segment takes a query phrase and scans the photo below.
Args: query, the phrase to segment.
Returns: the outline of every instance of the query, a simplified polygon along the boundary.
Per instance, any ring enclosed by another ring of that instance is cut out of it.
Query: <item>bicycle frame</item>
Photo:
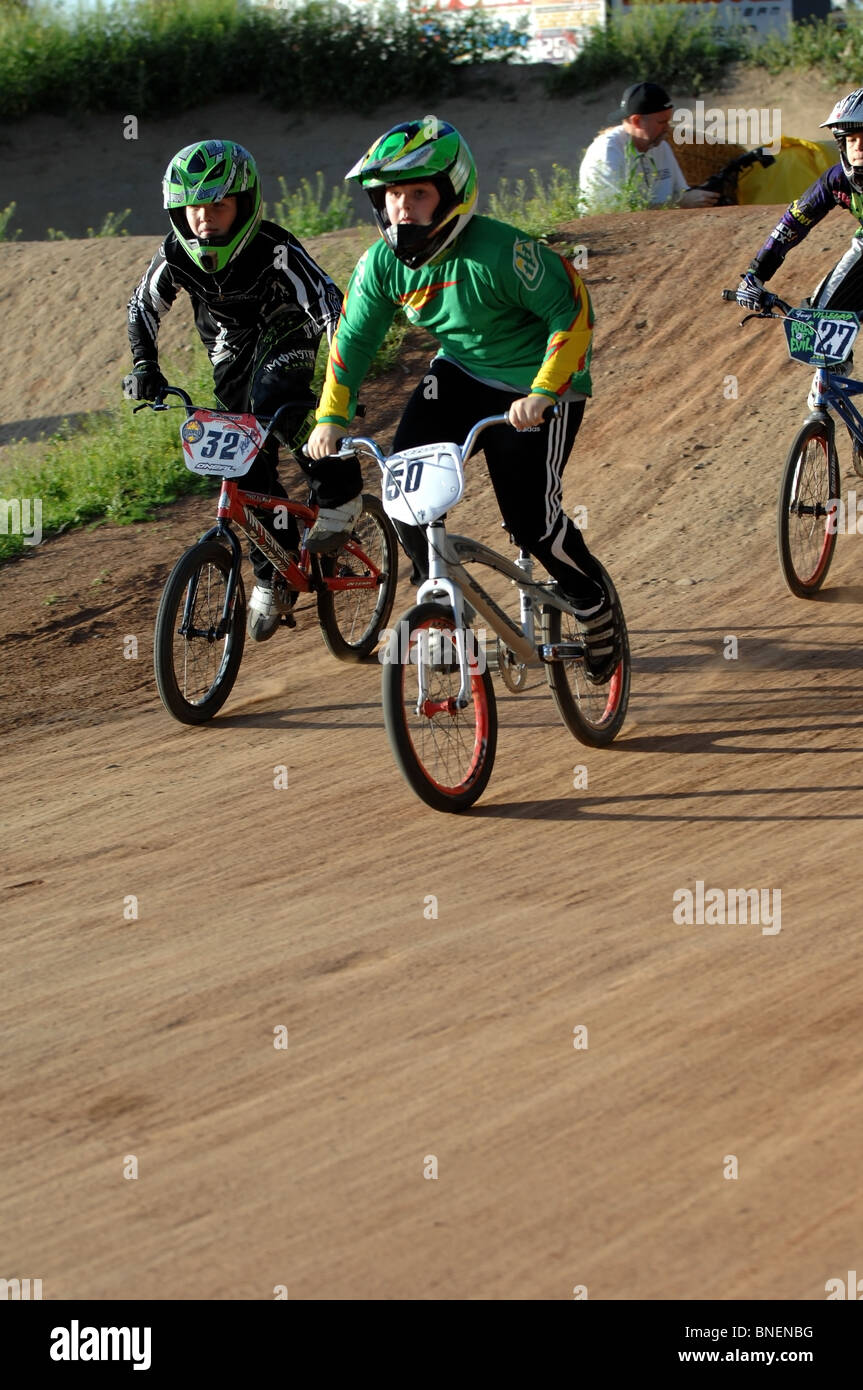
[[[417,602],[446,600],[452,606],[455,622],[455,641],[460,673],[460,687],[454,703],[462,709],[470,703],[470,662],[467,652],[464,595],[468,594],[470,604],[508,648],[526,665],[538,665],[552,661],[584,657],[583,643],[537,644],[534,607],[537,601],[577,617],[574,606],[554,592],[553,582],[539,583],[532,579],[533,560],[523,549],[517,561],[512,561],[483,544],[461,535],[447,535],[444,520],[440,518],[424,527],[428,546],[429,576],[417,589]],[[516,625],[491,596],[465,568],[467,562],[484,565],[516,583],[520,594],[520,626]],[[373,439],[355,435],[342,443],[342,452],[347,453],[363,448],[375,458],[385,479],[390,475],[388,461]],[[480,432],[490,425],[509,422],[506,414],[480,420],[473,426],[460,450],[462,459],[468,458]],[[419,662],[419,684],[418,707],[426,700],[424,665]]]
[[[213,635],[214,640],[221,640],[228,631],[242,559],[241,547],[232,525],[253,545],[263,552],[290,587],[301,593],[371,588],[382,583],[385,577],[356,541],[350,540],[341,548],[353,555],[370,571],[370,575],[323,576],[317,555],[311,555],[302,545],[298,563],[263,525],[253,510],[261,510],[293,515],[299,524],[301,534],[314,524],[318,509],[273,494],[252,492],[242,488],[235,477],[222,477],[217,510],[217,525],[199,537],[199,542],[213,538],[226,542],[230,547],[232,559],[220,621]],[[164,404],[164,395],[179,395],[188,420],[196,409],[187,393],[179,387],[167,387],[159,401],[136,406],[134,413],[148,407],[157,411],[175,408]],[[189,633],[197,586],[191,583],[187,594],[180,633],[185,636]],[[261,439],[262,445],[275,430],[280,416],[306,401],[285,403],[268,422]],[[234,412],[213,411],[214,415],[234,416]],[[266,417],[256,417],[262,425]]]
[[[851,402],[851,397],[863,394],[863,382],[839,375],[826,368],[819,368],[816,388],[823,399],[819,407],[824,410],[831,408],[846,426],[853,438],[863,447],[863,415]]]

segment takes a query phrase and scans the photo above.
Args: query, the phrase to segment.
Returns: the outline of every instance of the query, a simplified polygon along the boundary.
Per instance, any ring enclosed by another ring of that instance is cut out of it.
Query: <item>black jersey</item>
[[[247,354],[250,340],[278,323],[281,338],[296,324],[297,333],[317,341],[326,332],[330,340],[338,321],[342,299],[340,290],[289,231],[265,220],[249,245],[220,272],[207,273],[197,267],[172,230],[159,248],[128,303],[129,335],[134,362],[158,360],[157,343],[159,322],[183,288],[191,297],[197,329],[215,368]]]

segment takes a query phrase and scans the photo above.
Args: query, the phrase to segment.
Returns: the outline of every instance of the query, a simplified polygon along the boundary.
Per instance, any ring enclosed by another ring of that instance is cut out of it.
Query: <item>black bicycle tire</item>
[[[602,699],[602,692],[608,689],[608,696],[614,700],[613,708],[609,711],[607,702],[603,718],[598,721],[591,719],[582,708],[581,697],[572,689],[566,663],[557,661],[546,664],[546,677],[562,721],[578,741],[587,746],[600,747],[607,746],[616,738],[626,718],[631,684],[631,656],[626,625],[620,601],[605,569],[600,565],[604,582],[611,586],[617,611],[619,628],[622,640],[622,657],[614,676],[604,685],[592,685],[584,675],[580,677],[584,684],[584,702]],[[545,605],[542,609],[543,642],[553,644],[561,640],[562,614],[560,609]]]
[[[379,499],[372,494],[363,493],[363,513],[373,516],[383,533],[386,555],[386,578],[380,588],[380,596],[367,626],[358,641],[352,641],[344,635],[339,625],[334,592],[322,589],[317,595],[318,618],[324,643],[333,656],[344,661],[359,661],[368,657],[377,646],[381,630],[386,628],[393,607],[398,580],[398,546],[395,531]],[[339,553],[334,556],[323,557],[321,563],[324,576],[335,568]]]
[[[404,658],[402,633],[411,635],[431,621],[455,629],[454,613],[451,607],[429,602],[415,606],[406,612],[396,625],[384,654],[382,677],[382,700],[385,726],[392,753],[401,773],[417,796],[436,811],[461,812],[473,805],[486,789],[493,769],[496,753],[498,724],[495,692],[487,666],[476,674],[484,694],[488,725],[484,741],[476,740],[480,744],[478,764],[464,781],[447,790],[426,770],[405,722],[403,687],[405,672],[414,668]]]
[[[789,515],[789,510],[799,456],[808,442],[818,437],[826,444],[828,497],[839,497],[841,482],[833,429],[828,419],[814,418],[806,421],[796,435],[787,456],[780,485],[777,516],[777,538],[780,566],[787,586],[794,595],[803,599],[813,597],[821,588],[831,565],[836,546],[836,528],[830,529],[825,517],[825,535],[818,562],[808,578],[801,578],[792,555]]]
[[[188,700],[184,694],[175,668],[174,642],[185,602],[185,594],[192,575],[206,564],[213,564],[225,577],[230,573],[232,562],[229,551],[216,540],[211,539],[195,544],[179,559],[165,585],[157,614],[154,636],[154,665],[157,688],[163,704],[170,714],[180,722],[191,725],[204,724],[219,711],[233,688],[244,650],[246,605],[242,576],[238,574],[231,628],[226,641],[226,652],[207,698],[197,702]]]

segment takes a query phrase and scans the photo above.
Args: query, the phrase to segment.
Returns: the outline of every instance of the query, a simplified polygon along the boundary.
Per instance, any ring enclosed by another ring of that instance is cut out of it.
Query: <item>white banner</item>
[[[592,29],[605,22],[607,0],[560,0],[556,3],[539,3],[535,0],[436,0],[435,7],[442,12],[453,13],[480,8],[497,23],[511,25],[514,29],[526,20],[527,43],[521,53],[525,61],[567,63],[573,60]]]

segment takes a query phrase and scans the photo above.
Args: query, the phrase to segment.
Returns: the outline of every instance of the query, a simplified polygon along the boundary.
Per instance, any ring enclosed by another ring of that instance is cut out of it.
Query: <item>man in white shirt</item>
[[[702,207],[716,204],[720,194],[688,186],[670,145],[665,139],[674,106],[664,89],[650,81],[630,86],[624,93],[618,113],[622,123],[600,133],[587,149],[580,167],[579,182],[588,212],[622,209],[644,198],[650,206]]]

